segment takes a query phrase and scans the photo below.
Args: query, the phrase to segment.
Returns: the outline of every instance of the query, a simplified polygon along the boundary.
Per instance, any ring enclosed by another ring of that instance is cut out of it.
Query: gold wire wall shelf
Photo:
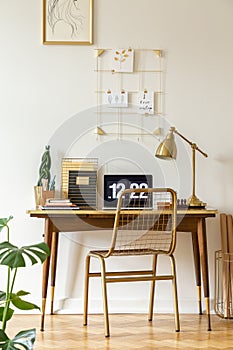
[[[121,126],[125,123],[125,116],[138,115],[139,124],[143,122],[143,118],[152,117],[160,117],[164,115],[164,52],[160,49],[121,49],[95,48],[96,62],[94,71],[96,74],[96,88],[95,92],[96,96],[96,134],[100,136],[113,135],[130,135],[131,133],[124,131]],[[144,106],[140,109],[140,95],[150,95],[151,107],[147,111]],[[105,124],[109,122],[109,116],[115,115],[116,125],[116,130],[110,131],[104,130]],[[153,135],[158,134],[160,127],[159,122],[160,118],[157,118],[155,127],[156,133],[139,132],[137,135],[144,135],[149,134]],[[123,103],[111,103],[114,99]],[[127,66],[127,60],[130,60],[130,56],[133,56]],[[142,126],[139,125],[140,130]]]

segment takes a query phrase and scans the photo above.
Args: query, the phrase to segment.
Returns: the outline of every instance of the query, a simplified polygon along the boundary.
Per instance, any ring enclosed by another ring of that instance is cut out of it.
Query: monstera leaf
[[[24,246],[20,248],[14,245],[7,241],[0,243],[0,263],[1,265],[5,265],[11,268],[15,268],[24,267],[26,266],[26,262],[25,258],[28,258],[31,262],[32,266],[33,265],[40,261],[42,263],[45,261],[50,252],[48,246],[43,242],[36,244],[28,246]]]
[[[31,310],[36,309],[40,310],[40,307],[35,304],[32,303],[24,300],[20,297],[28,295],[31,293],[21,290],[16,293],[11,293],[9,297],[9,301],[17,308],[21,310]],[[2,291],[0,291],[0,304],[5,304],[7,300],[6,299],[6,293]],[[7,322],[12,316],[14,311],[10,309],[7,311],[9,311],[7,317]],[[4,307],[0,307],[0,321],[2,321],[3,314],[4,310]]]
[[[35,341],[36,331],[36,329],[30,329],[28,330],[22,331],[17,334],[12,340],[8,338],[8,337],[4,331],[0,330],[0,349],[7,350],[18,350],[23,348],[26,350],[31,350],[33,349],[33,345]]]
[[[24,267],[29,264],[33,265],[37,263],[43,263],[50,254],[50,250],[46,243],[42,242],[37,244],[26,246],[20,248],[10,243],[10,229],[8,225],[9,221],[14,217],[10,216],[7,218],[0,218],[0,233],[5,227],[7,234],[7,240],[1,243],[0,244],[0,265],[4,265],[7,266],[7,284],[6,291],[0,291],[0,320],[1,324],[0,335],[0,349],[7,350],[32,350],[35,342],[36,329],[25,330],[20,332],[12,339],[9,338],[5,332],[7,323],[14,314],[14,310],[10,308],[11,304],[16,308],[23,310],[41,309],[36,305],[24,300],[23,297],[31,293],[29,293],[22,290],[18,291],[17,293],[13,292],[16,277],[19,267]]]
[[[0,232],[1,232],[3,228],[7,226],[8,222],[13,218],[13,216],[9,216],[9,218],[0,218]]]
[[[40,310],[40,306],[39,308],[37,305],[26,301],[19,297],[22,296],[30,294],[28,292],[20,291],[15,294],[13,292],[11,295],[11,300],[13,305],[17,308],[21,310],[31,310],[36,309]]]
[[[6,316],[6,321],[9,321],[12,317],[14,313],[14,310],[10,308],[8,308]],[[4,312],[4,307],[0,307],[0,321],[2,321]]]

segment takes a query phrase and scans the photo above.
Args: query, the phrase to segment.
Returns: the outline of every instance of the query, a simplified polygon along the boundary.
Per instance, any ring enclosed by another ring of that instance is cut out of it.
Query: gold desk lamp
[[[191,207],[200,207],[202,208],[206,206],[206,203],[203,203],[200,199],[199,200],[195,194],[195,151],[199,151],[204,157],[208,157],[208,155],[198,148],[196,144],[191,142],[185,137],[177,131],[175,127],[171,127],[169,133],[165,138],[160,144],[157,149],[155,155],[157,158],[164,159],[176,159],[177,151],[176,145],[174,137],[174,133],[178,135],[190,145],[192,149],[192,194],[188,200],[188,206]]]

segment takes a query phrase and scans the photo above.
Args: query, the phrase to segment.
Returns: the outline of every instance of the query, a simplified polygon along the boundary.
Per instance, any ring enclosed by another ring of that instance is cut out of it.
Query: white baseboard
[[[125,299],[123,300],[108,300],[109,309],[109,313],[148,313],[148,300],[143,300]],[[83,299],[77,299],[65,298],[55,301],[54,306],[54,313],[61,314],[83,314]],[[182,313],[195,313],[195,314],[199,312],[197,300],[179,300],[179,312]],[[155,300],[154,313],[173,313],[173,300]],[[99,299],[95,300],[89,300],[89,313],[94,313],[98,314],[103,312],[102,300]],[[214,309],[212,299],[210,303],[211,309],[212,314]],[[203,299],[202,306],[204,312],[205,309],[205,304]],[[49,305],[47,305],[48,309],[49,311]]]
[[[141,313],[143,314],[148,312],[149,300],[143,299],[139,300],[130,298],[132,299],[113,300],[109,299],[108,302],[109,309],[109,313],[121,313],[125,314],[132,313]],[[62,298],[54,300],[54,314],[83,314],[83,299],[79,298]],[[180,299],[179,302],[179,310],[180,314],[196,314],[199,312],[197,300],[190,300]],[[173,300],[159,300],[155,300],[154,311],[156,313],[174,313]],[[96,314],[103,313],[103,306],[102,299],[89,299],[89,313]],[[16,309],[15,313],[20,314],[40,314],[40,311],[36,310],[25,311]],[[46,313],[50,314],[50,298],[48,297],[46,305]],[[211,313],[214,313],[214,301],[211,299],[210,304]],[[41,304],[41,300],[29,300],[39,306]],[[203,313],[205,310],[205,302],[203,299],[202,303],[202,307]]]

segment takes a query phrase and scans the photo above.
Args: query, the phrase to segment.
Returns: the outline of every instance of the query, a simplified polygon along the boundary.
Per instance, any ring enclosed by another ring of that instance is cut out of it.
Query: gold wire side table
[[[229,253],[224,253],[220,250],[215,252],[215,296],[214,300],[215,312],[219,317],[227,319],[233,319],[233,254]]]

